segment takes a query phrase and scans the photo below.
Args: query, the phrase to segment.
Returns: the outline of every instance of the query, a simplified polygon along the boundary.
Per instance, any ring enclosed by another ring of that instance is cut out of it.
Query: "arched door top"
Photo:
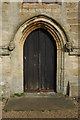
[[[66,43],[70,42],[64,30],[60,25],[59,23],[58,23],[53,19],[47,16],[43,15],[37,15],[39,16],[35,16],[27,20],[18,30],[13,40],[13,41],[10,42],[9,49],[13,49],[11,50],[15,49],[13,48],[17,46],[17,43],[21,43],[23,45],[25,41],[25,40],[30,33],[34,30],[38,28],[42,28],[48,31],[53,37],[56,42],[57,48],[58,49],[64,48],[62,47],[66,45]]]
[[[30,33],[30,34],[25,41],[23,49],[23,56],[24,72],[24,91],[38,91],[36,92],[45,91],[55,91],[56,93],[56,72],[57,64],[56,66],[57,60],[57,53],[56,44],[53,38],[46,30],[40,28],[38,29],[37,29]]]
[[[69,39],[68,39],[66,34],[61,26],[54,20],[47,16],[43,15],[39,15],[37,16],[33,16],[35,17],[31,18],[24,23],[18,30],[15,36],[14,35],[14,39],[10,42],[9,49],[14,51],[11,52],[11,60],[12,60],[14,64],[12,65],[14,65],[13,70],[16,71],[16,70],[18,71],[18,75],[15,74],[15,72],[13,72],[12,79],[15,79],[15,77],[18,81],[16,87],[17,91],[20,89],[21,90],[23,91],[23,70],[24,72],[23,65],[23,47],[26,40],[30,33],[35,30],[39,28],[45,29],[45,30],[49,32],[55,41],[56,45],[57,59],[56,81],[56,91],[61,93],[64,92],[64,54],[65,56],[63,49],[67,42],[70,42]],[[20,80],[21,87],[18,83]],[[18,65],[17,66],[17,67],[14,66]],[[15,60],[16,62],[13,61]],[[17,61],[17,65],[16,63]],[[19,89],[18,88],[19,86]]]

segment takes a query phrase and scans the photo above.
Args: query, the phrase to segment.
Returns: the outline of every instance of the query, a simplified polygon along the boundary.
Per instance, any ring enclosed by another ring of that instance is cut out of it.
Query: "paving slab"
[[[10,111],[27,111],[34,110],[32,111],[38,110],[42,110],[40,111],[47,110],[57,110],[66,109],[64,108],[69,109],[74,109],[75,107],[75,106],[72,100],[71,99],[71,98],[65,96],[60,94],[50,93],[27,93],[23,96],[19,97],[11,97],[8,101],[5,107],[4,108],[5,110]]]

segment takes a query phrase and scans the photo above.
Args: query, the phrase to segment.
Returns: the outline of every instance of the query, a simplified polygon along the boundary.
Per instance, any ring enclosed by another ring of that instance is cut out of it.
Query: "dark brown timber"
[[[32,92],[36,91],[38,92],[41,91],[56,91],[56,73],[57,63],[56,65],[57,57],[57,53],[56,44],[53,38],[46,30],[42,29],[37,29],[32,32],[31,33],[27,38],[24,44],[24,51],[23,55],[24,67],[24,90],[28,92],[29,91],[34,91]]]

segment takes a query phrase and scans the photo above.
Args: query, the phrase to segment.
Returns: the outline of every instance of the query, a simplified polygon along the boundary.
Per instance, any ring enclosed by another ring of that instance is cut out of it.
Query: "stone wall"
[[[73,51],[64,53],[64,89],[63,93],[66,94],[66,91],[68,82],[69,80],[70,86],[70,96],[78,96],[78,57],[79,59],[78,53],[79,55],[78,50],[79,46],[78,45],[78,4],[77,2],[73,3],[58,3],[48,4],[42,3],[44,4],[38,3],[29,3],[11,2],[3,2],[2,5],[2,44],[0,44],[0,67],[1,65],[0,70],[0,76],[2,76],[0,81],[1,83],[1,80],[8,83],[10,90],[11,94],[17,92],[23,92],[23,88],[21,85],[21,89],[18,90],[16,86],[16,84],[20,86],[19,80],[18,79],[22,79],[18,76],[21,74],[16,71],[20,68],[19,67],[18,63],[17,66],[14,66],[15,61],[16,63],[15,58],[17,57],[17,58],[17,60],[19,60],[18,56],[17,56],[16,55],[15,50],[11,51],[9,49],[10,42],[12,41],[17,31],[22,24],[27,20],[34,16],[42,14],[46,15],[52,18],[58,22],[62,27],[67,35],[69,40],[71,41],[71,46],[72,44]],[[16,81],[15,77],[14,75],[13,77],[13,71],[17,77],[18,78]],[[14,45],[16,44],[14,42],[13,44],[14,48],[16,49]],[[15,67],[17,69],[12,69]],[[1,24],[1,20],[0,22]],[[0,37],[1,39],[1,35]],[[13,57],[13,61],[12,59]]]

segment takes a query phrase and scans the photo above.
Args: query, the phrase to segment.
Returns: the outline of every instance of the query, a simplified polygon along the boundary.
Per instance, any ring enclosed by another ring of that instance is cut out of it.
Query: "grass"
[[[4,109],[4,112],[7,112],[7,109]]]
[[[2,95],[2,101],[5,99]]]
[[[47,110],[50,112],[51,112],[51,110]]]
[[[46,110],[43,109],[40,111],[44,112]]]
[[[14,96],[20,97],[24,95],[24,93],[15,93]]]
[[[34,111],[32,108],[30,111]]]
[[[6,98],[2,95],[1,94],[0,101],[4,102],[2,101]]]

